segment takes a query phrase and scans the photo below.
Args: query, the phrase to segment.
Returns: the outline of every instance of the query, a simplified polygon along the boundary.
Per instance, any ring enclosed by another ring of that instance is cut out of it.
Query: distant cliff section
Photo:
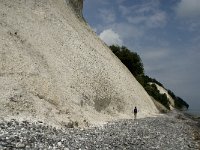
[[[154,85],[154,86],[159,93],[166,96],[168,104],[169,107],[167,107],[163,105],[157,100],[157,102],[154,101],[156,106],[157,106],[158,109],[162,112],[166,112],[170,110],[177,109],[183,111],[188,109],[189,107],[189,106],[184,100],[177,96],[171,91],[166,89],[163,85],[160,85],[156,83],[152,82],[151,82],[148,84]],[[156,100],[153,98],[152,96],[153,100]],[[169,108],[168,110],[166,109]],[[161,104],[158,104],[159,103]]]
[[[165,89],[163,85],[155,79],[153,79],[145,74],[145,73],[142,61],[137,53],[130,51],[127,47],[123,46],[122,47],[114,45],[113,45],[109,47],[113,52],[129,70],[132,74],[140,83],[151,97],[157,107],[160,111],[161,112],[169,112],[167,111],[172,110],[175,108],[180,110],[184,110],[188,109],[189,105],[183,100],[179,97],[175,96],[175,95],[172,91]]]

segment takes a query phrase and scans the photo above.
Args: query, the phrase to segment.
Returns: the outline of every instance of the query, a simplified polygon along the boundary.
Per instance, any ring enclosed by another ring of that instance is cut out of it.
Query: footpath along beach
[[[153,150],[157,149],[162,150],[196,150],[200,149],[199,145],[200,139],[200,131],[199,133],[200,122],[192,120],[190,116],[185,115],[182,113],[174,112],[166,115],[162,115],[158,117],[147,118],[132,120],[122,120],[115,122],[110,122],[102,126],[98,127],[93,127],[85,129],[73,128],[57,129],[46,125],[40,122],[34,123],[30,123],[25,121],[20,123],[15,120],[11,120],[10,122],[4,121],[0,123],[0,150],[21,149],[30,149],[34,150],[39,149],[43,150],[54,149],[69,150],[80,149],[82,150],[87,149],[91,150],[96,149],[106,150],[115,149],[127,149],[131,150],[136,149],[149,150]]]

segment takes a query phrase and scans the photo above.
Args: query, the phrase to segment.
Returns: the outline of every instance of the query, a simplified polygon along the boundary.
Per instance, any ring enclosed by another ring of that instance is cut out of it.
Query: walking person
[[[137,108],[136,106],[133,111],[134,111],[134,119],[136,119],[137,115],[137,111],[138,113]]]

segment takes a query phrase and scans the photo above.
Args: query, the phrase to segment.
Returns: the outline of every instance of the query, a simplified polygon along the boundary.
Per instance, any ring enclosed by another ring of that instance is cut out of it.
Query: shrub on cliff
[[[166,94],[161,94],[157,88],[155,84],[146,84],[144,87],[144,88],[150,96],[151,96],[157,101],[164,105],[167,109],[170,109],[169,105],[169,101]]]

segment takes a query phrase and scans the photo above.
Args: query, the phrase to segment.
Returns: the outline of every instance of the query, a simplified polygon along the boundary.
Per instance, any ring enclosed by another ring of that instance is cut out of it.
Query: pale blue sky
[[[190,104],[191,108],[200,109],[200,40],[200,0],[84,0],[84,16],[87,21],[100,37],[103,40],[109,45],[114,44],[123,45],[136,52],[140,55],[143,62],[146,74],[153,78],[155,78],[162,83],[167,88],[171,90]]]

